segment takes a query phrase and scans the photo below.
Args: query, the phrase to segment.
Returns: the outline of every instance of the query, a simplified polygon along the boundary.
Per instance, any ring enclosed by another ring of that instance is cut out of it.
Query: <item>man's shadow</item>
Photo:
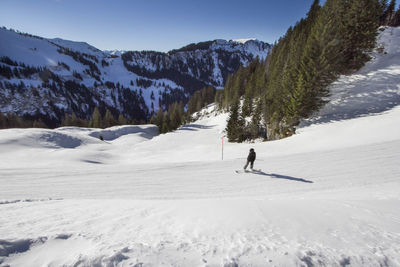
[[[267,176],[280,179],[285,179],[295,181],[309,183],[313,183],[313,181],[308,180],[300,178],[298,178],[290,176],[282,175],[273,173],[269,174],[262,171],[253,171],[254,174],[264,175]]]

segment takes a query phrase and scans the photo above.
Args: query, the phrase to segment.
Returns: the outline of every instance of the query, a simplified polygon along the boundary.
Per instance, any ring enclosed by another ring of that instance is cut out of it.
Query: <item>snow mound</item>
[[[61,133],[57,132],[53,131],[55,132],[46,132],[38,136],[37,137],[40,143],[47,147],[58,148],[75,148],[81,145],[82,141],[80,139]]]
[[[137,134],[141,137],[145,138],[146,139],[150,139],[157,135],[158,135],[158,127],[153,125],[136,125],[132,126],[115,126],[110,128],[98,130],[96,130],[88,135],[96,138],[100,138],[100,136],[102,136],[104,140],[111,141],[116,139],[122,136],[130,134]]]
[[[158,127],[154,125],[130,125],[128,126],[116,126],[105,129],[97,129],[74,127],[63,127],[56,129],[8,129],[0,132],[1,142],[0,140],[0,145],[14,146],[16,148],[21,146],[26,147],[59,148],[73,149],[85,144],[99,144],[101,135],[105,141],[113,141],[124,136],[130,135],[134,135],[142,140],[147,140],[152,138],[158,134]]]
[[[83,143],[83,140],[75,136],[60,132],[56,130],[42,129],[8,129],[0,132],[1,139],[0,144],[4,145],[11,146],[15,149],[18,148],[28,147],[37,148],[41,147],[44,148],[75,148],[79,146]]]
[[[1,240],[0,238],[0,257],[6,257],[14,253],[21,253],[26,251],[29,250],[30,245],[34,242],[33,241],[28,239],[24,239],[11,241]]]

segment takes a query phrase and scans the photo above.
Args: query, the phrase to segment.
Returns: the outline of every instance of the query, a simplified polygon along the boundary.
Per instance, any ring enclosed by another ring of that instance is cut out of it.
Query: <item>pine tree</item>
[[[239,110],[239,101],[235,101],[235,102],[231,104],[230,109],[230,113],[229,118],[227,124],[226,130],[228,139],[231,142],[237,142],[238,140],[238,130]]]
[[[380,9],[379,2],[374,0],[355,0],[349,2],[347,5],[346,12],[344,18],[344,27],[343,27],[341,44],[343,48],[342,52],[346,60],[348,70],[356,70],[363,66],[365,62],[369,59],[368,54],[375,46],[377,31],[379,24]]]
[[[250,125],[250,138],[253,139],[260,137],[262,130],[262,122],[261,124],[262,116],[262,103],[260,99],[259,99],[256,104],[256,107],[254,111]]]
[[[342,52],[343,48],[341,44],[343,39],[342,34],[344,30],[344,18],[346,10],[346,0],[327,0],[321,11],[321,16],[317,19],[316,28],[317,38],[322,49],[320,55],[321,61],[327,61],[326,68],[322,73],[326,76],[329,75],[326,79],[328,83],[336,77],[339,73],[343,72],[343,65],[347,62]]]
[[[73,112],[70,119],[71,120],[70,123],[71,126],[80,126],[79,123],[80,125],[80,121],[74,112]]]
[[[116,123],[114,118],[111,112],[107,108],[105,115],[103,123],[103,127],[106,128],[114,126]]]
[[[127,120],[123,115],[121,112],[118,117],[118,124],[121,125],[126,125],[128,124]]]
[[[4,129],[7,128],[7,124],[6,117],[4,116],[2,112],[0,112],[0,129]]]
[[[392,25],[393,20],[395,17],[395,8],[396,2],[395,0],[391,0],[384,13],[384,18],[383,25],[393,26]]]
[[[245,94],[245,95],[242,108],[242,113],[243,117],[248,117],[252,113],[253,105],[253,98],[249,96],[251,95]]]
[[[69,114],[67,113],[65,113],[64,116],[64,118],[61,123],[62,126],[71,126],[71,118]]]
[[[222,90],[217,90],[215,95],[214,102],[217,104],[219,108],[222,108],[223,107],[224,95],[224,91]]]
[[[231,105],[230,110],[230,116],[228,120],[226,129],[228,140],[231,142],[241,142],[245,140],[246,139],[245,132],[245,122],[243,118],[240,113],[239,106],[239,100],[235,100]]]
[[[253,110],[253,98],[255,94],[256,82],[255,74],[253,72],[246,87],[242,109],[242,113],[243,117],[251,116],[250,115]],[[257,64],[253,64],[254,70],[252,71],[255,71],[255,68],[257,68]],[[257,61],[254,62],[258,63]]]
[[[226,108],[231,104],[231,97],[234,95],[233,90],[233,75],[229,74],[226,81],[223,92],[224,96],[223,107]]]
[[[385,23],[385,21],[387,16],[386,12],[388,5],[388,0],[380,0],[379,3],[379,7],[381,11],[381,14],[379,18],[379,25],[384,25]]]
[[[188,113],[191,114],[192,114],[200,110],[201,108],[201,103],[200,94],[197,90],[190,98],[188,104]]]
[[[168,114],[170,118],[170,125],[169,129],[171,130],[175,130],[176,129],[180,126],[181,122],[181,116],[180,116],[177,103],[176,102],[171,105],[170,106],[168,110]]]
[[[208,86],[208,87],[202,89],[204,96],[204,100],[203,107],[209,105],[207,104],[211,104],[213,101],[215,96],[215,92],[216,90],[212,86]]]
[[[159,109],[157,112],[156,118],[155,120],[155,124],[160,127],[160,131],[162,126],[164,115],[164,113],[162,109]]]
[[[36,120],[33,122],[33,123],[32,127],[35,128],[47,128],[46,124],[40,119]]]
[[[400,26],[400,6],[399,8],[396,12],[393,18],[391,26],[396,27]]]
[[[312,111],[312,107],[310,107],[310,103],[307,103],[307,98],[306,100],[305,95],[307,91],[306,86],[307,86],[304,79],[302,74],[299,74],[298,79],[296,85],[291,93],[287,103],[288,111],[287,118],[292,121],[292,124],[296,125],[298,122],[300,118],[304,118],[306,117],[308,113]]]
[[[6,118],[7,124],[8,126],[6,127],[11,128],[15,128],[19,127],[19,121],[16,115],[9,113],[7,113]]]
[[[170,131],[171,130],[170,121],[170,117],[168,113],[166,112],[163,117],[161,133],[166,133]]]
[[[92,115],[92,119],[89,127],[96,128],[101,128],[102,126],[102,118],[98,108],[99,107],[95,107],[95,108]]]

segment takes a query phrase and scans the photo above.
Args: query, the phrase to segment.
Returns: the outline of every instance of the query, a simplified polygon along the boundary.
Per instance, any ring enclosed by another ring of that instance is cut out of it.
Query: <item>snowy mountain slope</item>
[[[385,94],[375,94],[377,102],[385,111],[380,113],[370,109],[369,91],[373,86],[366,86],[357,74],[340,79],[352,82],[352,90],[348,90],[346,96],[354,101],[336,101],[343,96],[340,90],[332,90],[331,102],[319,112],[342,120],[314,120],[320,122],[299,128],[296,135],[278,141],[236,144],[225,142],[223,161],[221,141],[228,115],[215,113],[211,104],[199,120],[174,132],[157,136],[155,126],[123,126],[102,130],[84,129],[69,127],[53,130],[37,129],[9,129],[0,131],[0,215],[0,266],[133,266],[400,266],[400,166],[400,105],[393,107],[396,95],[391,99]],[[250,147],[256,148],[257,156],[255,166],[261,172],[237,174],[233,170],[243,168]],[[392,58],[380,53],[376,59],[359,72],[373,69],[384,76]],[[345,112],[356,106],[361,112],[348,112],[348,116],[335,117],[335,103],[339,103]],[[396,88],[397,77],[385,76],[386,88]],[[381,76],[374,73],[376,87],[381,84]],[[105,143],[98,139],[100,133],[106,138]]]
[[[155,77],[166,76],[172,78],[176,76],[176,71],[195,79],[191,82],[195,84],[182,85],[189,91],[197,90],[196,82],[200,81],[208,85],[223,88],[228,74],[237,71],[241,65],[246,65],[257,57],[264,60],[272,48],[269,44],[256,40],[249,40],[243,43],[235,41],[215,40],[214,41],[204,42],[196,44],[191,44],[185,47],[165,53],[160,53],[149,51],[126,52],[122,57],[127,68],[148,77]]]
[[[100,57],[104,57],[108,54],[107,52],[103,52],[100,50],[92,46],[85,42],[78,42],[67,40],[66,40],[59,38],[55,38],[51,39],[48,39],[49,42],[56,44],[69,49],[73,51],[77,51],[88,54]]]
[[[24,63],[24,64],[37,67],[42,66],[57,66],[59,62],[64,62],[73,69],[80,72],[84,70],[84,66],[67,55],[57,52],[58,47],[54,45],[45,39],[23,35],[4,29],[0,29],[1,38],[2,42],[0,44],[0,57],[8,57],[15,61]]]
[[[318,112],[311,118],[303,122],[302,125],[307,125],[311,123],[319,123],[328,121],[346,119],[366,115],[373,113],[379,113],[389,109],[400,104],[400,28],[386,27],[382,27],[377,40],[377,48],[371,56],[372,58],[363,68],[354,75],[341,77],[330,86],[331,97],[325,107]]]
[[[95,106],[111,110],[116,117],[120,113],[127,117],[138,120],[147,120],[152,112],[156,111],[161,107],[165,109],[173,101],[184,101],[197,90],[207,85],[223,87],[227,75],[234,72],[243,64],[247,64],[257,56],[265,57],[271,48],[269,44],[253,40],[243,43],[228,41],[211,41],[207,49],[193,45],[194,50],[169,53],[146,51],[139,52],[101,51],[85,42],[76,42],[60,39],[47,39],[0,28],[0,94],[0,112],[9,112],[32,117],[41,118],[51,125],[58,125],[65,113],[74,113],[82,118],[89,118]]]

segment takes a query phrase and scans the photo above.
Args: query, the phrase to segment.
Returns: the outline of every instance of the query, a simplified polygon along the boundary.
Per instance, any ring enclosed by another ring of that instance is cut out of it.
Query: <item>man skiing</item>
[[[246,169],[250,162],[250,169],[253,170],[253,165],[256,158],[256,154],[253,148],[251,148],[248,156],[247,159],[246,165],[244,167],[245,172],[246,170]]]

